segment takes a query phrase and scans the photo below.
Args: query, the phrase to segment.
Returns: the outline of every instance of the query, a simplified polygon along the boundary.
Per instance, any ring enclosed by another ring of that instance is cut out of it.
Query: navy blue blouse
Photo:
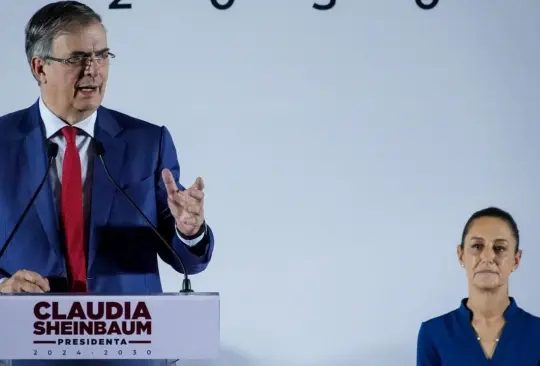
[[[540,366],[540,318],[532,315],[518,307],[514,299],[510,297],[510,304],[503,314],[506,322],[491,359],[487,359],[471,324],[472,313],[466,306],[467,299],[463,299],[459,308],[453,311],[422,323],[418,334],[417,353],[417,366]]]

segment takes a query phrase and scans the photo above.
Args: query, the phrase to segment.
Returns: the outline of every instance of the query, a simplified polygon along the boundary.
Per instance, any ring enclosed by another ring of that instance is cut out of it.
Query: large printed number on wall
[[[230,8],[234,3],[235,0],[227,0],[226,2],[222,3],[221,4],[219,0],[211,0],[211,3],[216,9],[221,10],[226,10]],[[333,8],[336,4],[336,0],[329,0],[329,2],[328,3],[323,5],[316,3],[313,4],[313,8],[317,9],[318,10],[329,10]]]
[[[316,3],[313,4],[313,8],[319,10],[329,10],[333,8],[336,4],[336,0],[329,0],[329,2],[328,3],[323,5]]]
[[[222,4],[217,0],[211,0],[211,3],[216,9],[221,10],[226,10],[230,8],[234,3],[235,0],[228,0],[223,4]],[[224,0],[220,0],[222,1]]]
[[[434,8],[438,5],[439,1],[440,0],[415,0],[417,5],[422,9],[425,10],[430,10]]]
[[[109,9],[130,9],[132,8],[132,4],[130,3],[122,3],[122,0],[113,0],[109,5]]]
[[[234,5],[235,0],[210,0],[213,7],[219,10],[226,10],[230,8]],[[415,0],[418,7],[424,10],[430,10],[434,8],[439,4],[439,0]],[[109,9],[132,9],[132,3],[124,3],[123,0],[113,0],[109,5]],[[328,0],[327,4],[321,4],[314,2],[312,7],[317,10],[329,10],[335,7],[337,0]]]

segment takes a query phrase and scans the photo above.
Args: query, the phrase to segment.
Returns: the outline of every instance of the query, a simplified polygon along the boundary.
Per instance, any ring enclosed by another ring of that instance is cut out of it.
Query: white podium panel
[[[151,296],[48,294],[0,295],[0,358],[13,360],[20,359],[209,359],[218,357],[220,334],[220,312],[219,297],[217,293],[177,293]]]

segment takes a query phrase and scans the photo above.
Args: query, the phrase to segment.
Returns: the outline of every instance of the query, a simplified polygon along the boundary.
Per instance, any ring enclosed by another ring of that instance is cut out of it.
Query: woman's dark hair
[[[461,248],[465,247],[464,246],[464,241],[467,234],[474,221],[479,218],[486,217],[491,217],[500,219],[506,222],[510,227],[516,241],[516,253],[519,249],[519,231],[516,223],[512,216],[507,212],[499,208],[495,207],[489,207],[478,211],[472,214],[465,225],[462,235],[461,242]]]

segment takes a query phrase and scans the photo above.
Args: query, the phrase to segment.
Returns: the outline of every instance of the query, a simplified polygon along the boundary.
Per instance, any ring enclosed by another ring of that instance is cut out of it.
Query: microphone
[[[46,279],[47,279],[49,283],[50,293],[69,293],[70,291],[69,283],[67,277],[63,276],[47,276]]]
[[[45,173],[40,183],[19,219],[18,220],[15,225],[9,236],[0,251],[0,258],[3,256],[8,246],[19,229],[25,217],[32,206],[37,197],[41,190],[49,175],[49,172],[58,153],[59,146],[55,143],[49,143],[47,151],[48,159],[48,165]],[[12,277],[8,272],[0,268],[0,274],[8,277]]]
[[[103,167],[109,179],[116,187],[122,194],[131,205],[137,211],[150,227],[156,235],[165,246],[173,255],[178,262],[180,263],[184,277],[182,284],[182,289],[179,293],[189,293],[194,292],[191,287],[191,283],[187,273],[186,268],[183,261],[180,257],[176,251],[163,237],[158,231],[157,229],[146,216],[142,211],[125,192],[112,177],[109,171],[103,158],[105,152],[104,147],[102,143],[94,139],[95,145],[95,150],[96,154],[100,160]]]

